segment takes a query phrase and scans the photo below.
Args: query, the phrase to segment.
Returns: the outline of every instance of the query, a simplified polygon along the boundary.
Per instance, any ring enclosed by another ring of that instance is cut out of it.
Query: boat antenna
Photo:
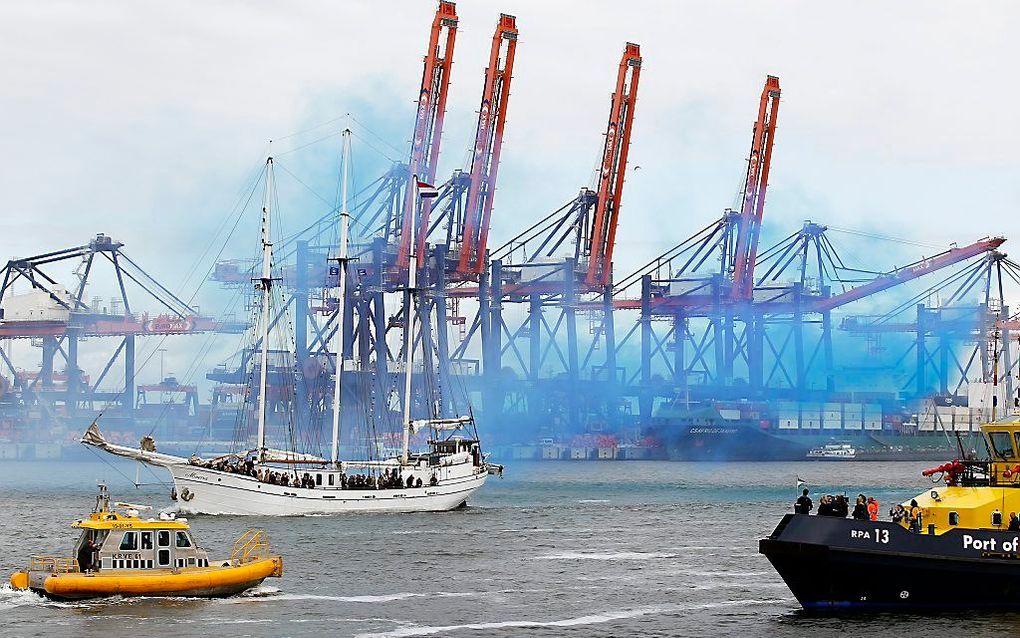
[[[347,278],[349,221],[348,200],[348,183],[350,159],[351,129],[347,128],[342,132],[342,165],[340,224],[340,235],[337,255],[335,259],[338,265],[338,292],[336,312],[336,329],[334,333],[334,346],[335,358],[334,373],[335,377],[332,410],[331,464],[335,467],[339,459],[339,439],[341,420],[341,398],[342,376],[344,367],[343,338],[344,306]]]
[[[256,287],[261,289],[262,304],[260,309],[261,345],[261,358],[258,406],[258,456],[260,462],[264,462],[266,455],[266,434],[267,386],[270,318],[269,311],[272,283],[271,269],[272,265],[271,218],[271,206],[273,183],[273,159],[270,155],[266,162],[266,183],[262,214],[262,241],[263,255],[261,276],[257,281]]]
[[[402,420],[402,447],[401,464],[407,464],[409,460],[409,439],[412,426],[411,417],[411,403],[413,332],[413,308],[415,297],[416,275],[418,264],[418,259],[415,253],[417,243],[411,240],[408,264],[408,275],[407,286],[404,303],[404,324],[403,343],[404,365],[404,388]],[[413,206],[418,207],[419,195],[418,177],[415,173],[411,178],[411,182],[408,187],[414,189]],[[412,226],[417,216],[415,209],[407,212],[412,215]],[[412,227],[411,237],[415,237],[415,232]]]
[[[993,392],[992,397],[991,418],[992,422],[996,422],[996,412],[998,396],[997,392],[998,378],[998,362],[999,354],[998,341],[999,337],[998,326],[996,325],[993,331],[993,350],[992,354],[993,362],[993,374],[992,382]]]

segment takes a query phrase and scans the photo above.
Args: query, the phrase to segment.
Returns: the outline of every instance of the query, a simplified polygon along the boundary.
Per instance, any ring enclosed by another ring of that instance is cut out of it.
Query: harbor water
[[[286,574],[241,597],[219,600],[117,598],[75,603],[52,603],[33,594],[0,588],[0,614],[5,636],[382,636],[778,636],[887,635],[890,630],[937,635],[965,627],[968,635],[1015,635],[1020,629],[1020,615],[914,616],[872,615],[822,619],[801,613],[788,589],[757,550],[757,540],[770,532],[795,499],[797,477],[806,481],[815,498],[826,492],[864,493],[879,498],[884,515],[890,504],[932,487],[919,473],[926,463],[898,462],[705,463],[633,462],[535,462],[510,464],[503,480],[493,477],[467,508],[450,513],[283,518],[193,517],[192,522],[198,541],[214,556],[226,556],[234,539],[249,527],[266,528],[275,550],[284,556]],[[97,479],[109,483],[114,499],[163,506],[170,504],[166,476],[143,469],[139,477],[149,484],[134,489],[135,468],[133,464],[96,462],[0,462],[0,571],[5,579],[34,553],[68,553],[74,537],[68,523],[91,509]]]

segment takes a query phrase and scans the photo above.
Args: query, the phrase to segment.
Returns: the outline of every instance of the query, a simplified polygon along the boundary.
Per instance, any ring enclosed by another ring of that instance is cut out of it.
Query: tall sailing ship
[[[403,392],[401,412],[401,449],[387,458],[340,459],[342,360],[340,330],[334,333],[335,370],[332,400],[332,432],[329,457],[298,451],[293,443],[287,450],[267,446],[267,404],[271,329],[270,301],[273,288],[273,245],[270,234],[272,195],[272,158],[267,159],[266,194],[262,211],[262,275],[253,281],[261,300],[257,325],[260,348],[257,400],[257,437],[254,449],[207,459],[196,456],[188,458],[158,452],[150,436],[143,439],[137,449],[108,442],[94,421],[80,441],[112,454],[168,470],[173,478],[173,493],[181,512],[195,514],[297,515],[367,511],[406,512],[443,511],[460,507],[484,484],[488,475],[503,469],[488,462],[482,452],[473,415],[449,417],[438,413],[434,405],[429,408],[430,418],[412,418],[412,376],[417,296],[416,277],[418,258],[410,256],[403,309],[402,354]],[[350,153],[350,130],[344,131],[339,240],[337,256],[338,272],[336,317],[342,317],[347,285],[349,218],[347,188]],[[411,434],[428,432],[427,452],[410,450]],[[413,178],[407,188],[418,188],[417,178]],[[385,449],[377,439],[373,449]],[[413,199],[418,206],[420,198],[418,192]]]

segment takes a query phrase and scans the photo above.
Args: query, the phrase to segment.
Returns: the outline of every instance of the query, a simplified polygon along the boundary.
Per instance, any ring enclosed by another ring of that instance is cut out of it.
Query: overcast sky
[[[768,237],[793,232],[805,219],[943,246],[1013,231],[1019,188],[1016,62],[1020,57],[1016,35],[1020,6],[1010,2],[734,2],[462,0],[456,4],[460,20],[440,176],[462,165],[470,144],[489,44],[499,11],[515,14],[520,35],[490,244],[498,244],[588,186],[600,151],[616,68],[625,41],[640,43],[644,59],[631,154],[632,171],[624,195],[616,272],[625,273],[708,223],[733,202],[740,186],[760,90],[767,73],[781,77],[782,99],[765,222]],[[225,217],[269,146],[278,154],[334,132],[338,125],[289,136],[349,112],[402,153],[409,138],[427,33],[436,4],[430,1],[134,2],[7,0],[0,4],[0,137],[5,153],[0,179],[0,255],[7,259],[77,244],[102,231],[126,242],[127,252],[175,287],[209,231]],[[284,160],[314,188],[331,198],[339,141],[336,136]],[[935,251],[932,247],[875,246],[875,254],[862,254],[859,242],[851,252],[880,269]],[[356,141],[355,152],[372,157],[379,154]],[[295,220],[322,213],[300,210]]]

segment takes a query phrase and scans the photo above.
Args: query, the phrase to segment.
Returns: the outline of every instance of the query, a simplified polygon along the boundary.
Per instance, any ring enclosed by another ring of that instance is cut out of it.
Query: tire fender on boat
[[[189,488],[185,487],[180,494],[180,498],[186,502],[190,502],[194,498],[194,494]]]
[[[176,489],[176,487],[172,487],[170,495],[171,500],[176,501],[178,500],[178,495]]]

